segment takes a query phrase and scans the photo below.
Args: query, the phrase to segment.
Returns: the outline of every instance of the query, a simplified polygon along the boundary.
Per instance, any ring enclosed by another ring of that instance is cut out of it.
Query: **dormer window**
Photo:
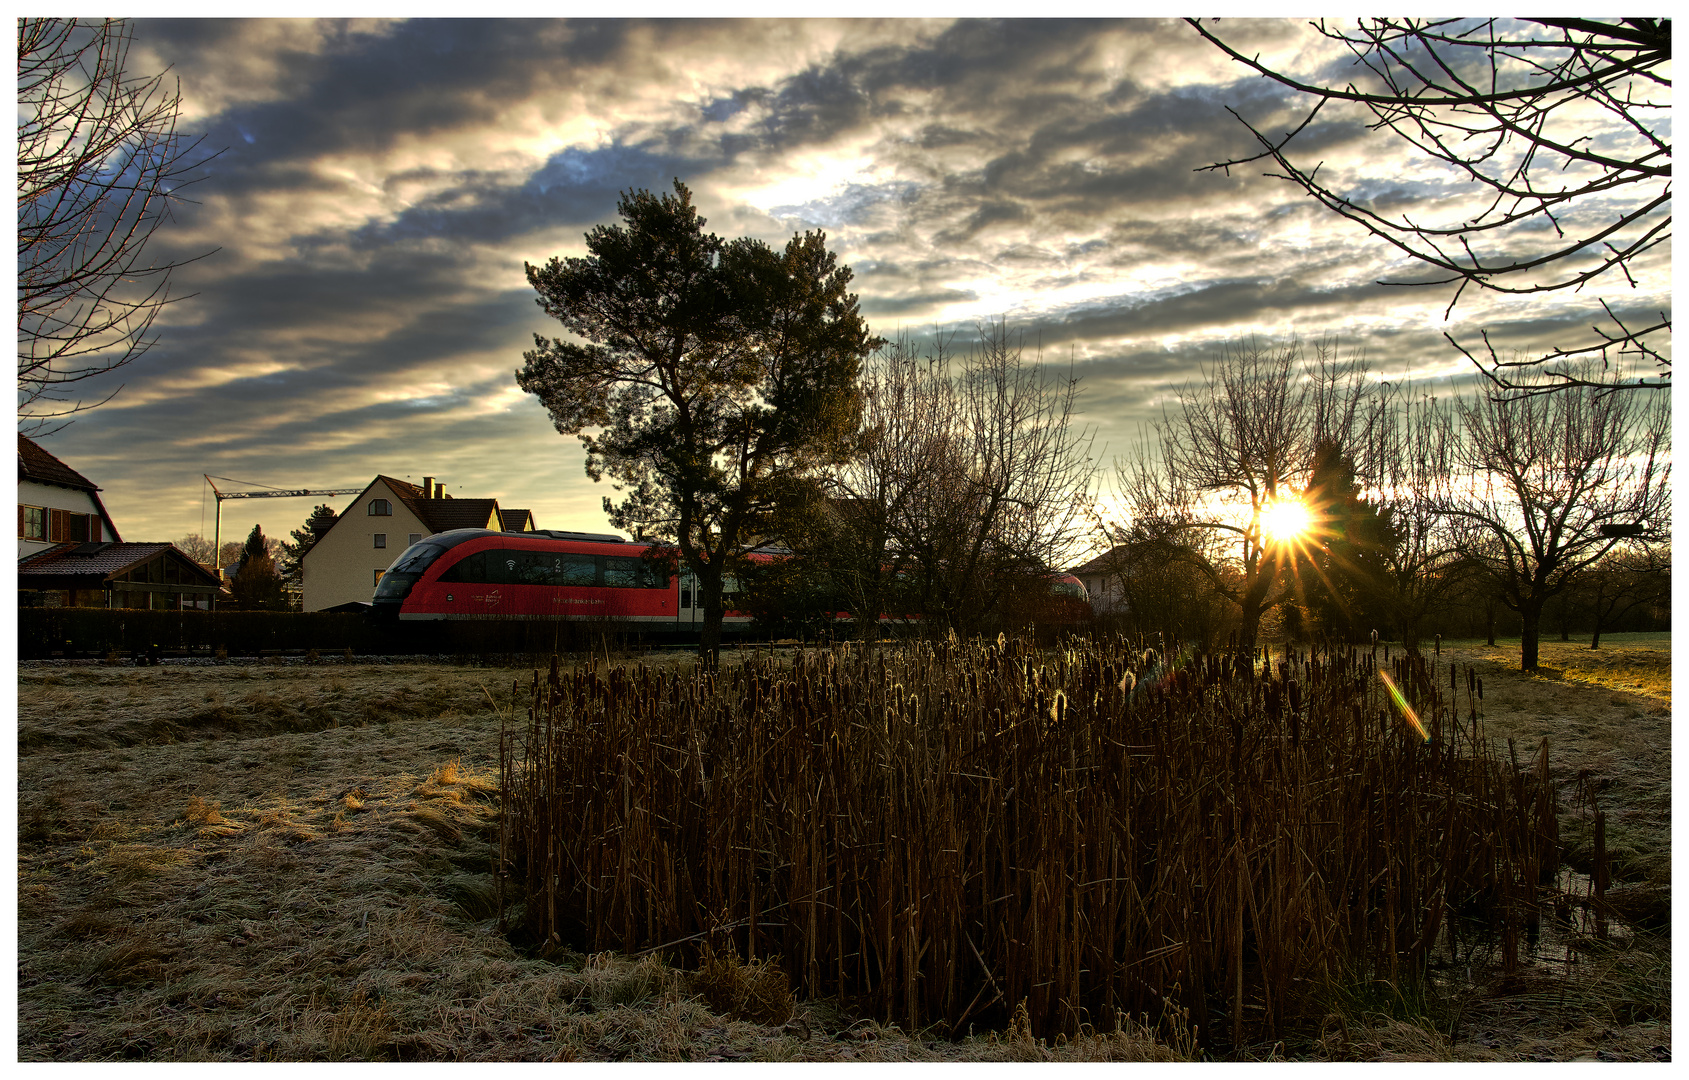
[[[392,516],[392,511],[391,501],[383,499],[374,499],[370,504],[368,513],[372,516]]]

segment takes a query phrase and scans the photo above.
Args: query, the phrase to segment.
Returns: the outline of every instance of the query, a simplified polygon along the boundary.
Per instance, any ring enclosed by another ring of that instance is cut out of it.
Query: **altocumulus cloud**
[[[218,252],[183,271],[156,348],[122,375],[125,391],[48,444],[101,484],[126,537],[163,540],[200,528],[202,471],[280,485],[355,486],[376,473],[443,476],[453,491],[533,508],[542,527],[602,529],[601,489],[584,478],[578,446],[553,432],[540,405],[516,391],[512,374],[535,333],[557,334],[533,302],[522,264],[582,253],[584,231],[613,219],[619,192],[685,181],[714,231],[782,242],[797,230],[821,228],[856,275],[863,306],[878,333],[966,333],[978,320],[1004,316],[1047,361],[1084,379],[1084,414],[1111,453],[1127,450],[1163,395],[1239,334],[1343,335],[1390,369],[1429,378],[1465,376],[1441,338],[1444,294],[1378,286],[1415,271],[1254,168],[1223,175],[1193,170],[1249,149],[1228,105],[1263,123],[1294,116],[1293,104],[1263,80],[1246,77],[1178,20],[520,21],[147,20],[137,24],[136,67],[171,66],[182,81],[186,127],[222,151],[158,243],[160,256]],[[1375,178],[1377,202],[1405,207],[1440,192],[1349,116],[1337,115],[1307,136],[1334,164]],[[1491,315],[1508,343],[1531,344],[1587,317],[1571,305],[1492,311],[1483,300],[1461,306],[1472,325]],[[303,502],[231,504],[225,533],[243,533],[254,517],[282,535],[310,510]],[[1292,22],[1229,22],[1229,35],[1254,49],[1303,49],[1307,35]]]

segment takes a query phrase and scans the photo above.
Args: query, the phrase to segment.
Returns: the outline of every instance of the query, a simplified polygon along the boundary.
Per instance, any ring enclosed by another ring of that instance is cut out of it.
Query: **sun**
[[[1261,515],[1261,528],[1267,540],[1274,543],[1283,544],[1294,542],[1307,534],[1313,523],[1312,515],[1307,506],[1298,499],[1292,497],[1276,499],[1264,508]]]

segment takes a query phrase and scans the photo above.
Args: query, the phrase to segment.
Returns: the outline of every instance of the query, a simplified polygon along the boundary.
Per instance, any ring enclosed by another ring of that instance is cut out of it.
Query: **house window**
[[[373,571],[373,576],[372,585],[379,585],[381,579],[385,571],[377,569]]]
[[[43,507],[20,506],[20,535],[23,539],[40,541],[46,539],[46,513]]]
[[[383,499],[374,499],[370,504],[368,513],[372,516],[391,516],[392,512],[391,501]]]
[[[89,516],[63,510],[53,509],[48,512],[48,540],[55,543],[66,542],[85,542],[89,539],[88,530]]]
[[[387,547],[387,538],[385,533],[373,533],[374,544],[374,548],[383,549]]]
[[[407,545],[414,545],[420,542],[423,537],[422,534],[414,533],[409,533],[408,538]]]

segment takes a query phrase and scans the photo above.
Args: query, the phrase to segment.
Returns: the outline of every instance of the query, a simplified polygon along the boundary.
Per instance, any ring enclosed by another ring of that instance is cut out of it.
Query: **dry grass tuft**
[[[215,825],[225,824],[228,820],[221,814],[221,804],[214,801],[207,802],[197,795],[191,798],[184,815],[187,821],[198,824]]]
[[[338,1061],[365,1061],[385,1058],[393,1044],[393,1023],[386,1002],[372,1004],[365,989],[356,989],[352,997],[335,1011],[328,1021],[326,1037],[326,1058]]]
[[[737,1019],[768,1025],[783,1025],[791,1018],[796,1000],[786,974],[775,959],[754,959],[747,963],[731,952],[719,953],[706,945],[702,953],[700,967],[690,975],[690,987],[716,1012]]]

